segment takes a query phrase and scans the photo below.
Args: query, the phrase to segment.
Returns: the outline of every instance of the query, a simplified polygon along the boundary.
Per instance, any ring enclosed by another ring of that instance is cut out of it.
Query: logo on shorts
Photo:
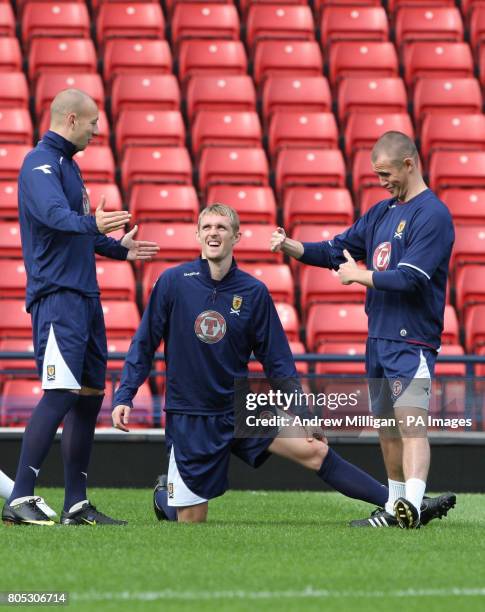
[[[394,238],[397,238],[402,239],[402,235],[405,227],[406,225],[406,220],[401,220],[394,234]]]
[[[47,365],[46,369],[47,375],[47,380],[50,381],[54,381],[55,379],[55,365]]]
[[[167,485],[168,498],[171,499],[175,498],[174,497],[174,486],[172,482],[169,482]]]
[[[397,397],[398,396],[402,393],[402,384],[400,380],[395,380],[392,385],[392,392],[393,396]]]
[[[199,314],[195,321],[194,330],[199,340],[205,343],[211,344],[219,342],[225,335],[227,326],[224,317],[216,311],[212,310],[208,310]]]
[[[234,314],[239,316],[241,307],[243,302],[243,297],[241,296],[234,295],[233,298],[232,303],[232,307],[230,311],[230,314]]]
[[[383,242],[378,245],[375,250],[373,256],[373,266],[375,270],[379,271],[383,271],[387,269],[389,265],[391,257],[391,252],[392,248],[390,242]]]

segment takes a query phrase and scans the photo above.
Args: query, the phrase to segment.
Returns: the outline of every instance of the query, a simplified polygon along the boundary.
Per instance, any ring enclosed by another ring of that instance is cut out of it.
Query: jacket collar
[[[233,275],[235,270],[237,269],[237,265],[236,261],[233,256],[231,266],[227,273],[220,281],[216,281],[211,277],[209,265],[207,260],[200,256],[196,261],[199,269],[202,275],[207,279],[213,283],[218,283],[223,282],[229,279]]]
[[[41,141],[57,149],[63,153],[67,158],[71,159],[77,151],[75,145],[60,135],[55,132],[48,130],[43,136]]]

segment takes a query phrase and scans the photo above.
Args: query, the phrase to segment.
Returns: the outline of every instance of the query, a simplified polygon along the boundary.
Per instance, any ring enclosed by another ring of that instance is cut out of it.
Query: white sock
[[[426,482],[416,478],[411,478],[406,481],[405,489],[406,487],[406,493],[405,498],[417,509],[419,514],[423,498],[426,488]]]
[[[75,512],[81,509],[84,504],[89,503],[87,499],[85,500],[83,500],[75,504],[70,508],[69,513]]]
[[[4,472],[0,470],[0,497],[7,499],[9,498],[12,492],[14,484],[14,481],[9,478]]]
[[[389,495],[388,500],[385,505],[385,510],[390,514],[394,515],[394,504],[397,499],[401,497],[406,497],[406,483],[389,479],[388,480],[388,485]]]

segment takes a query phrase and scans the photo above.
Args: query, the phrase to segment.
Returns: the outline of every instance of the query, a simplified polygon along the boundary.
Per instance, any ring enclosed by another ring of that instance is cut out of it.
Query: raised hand
[[[270,248],[271,252],[279,252],[282,246],[286,239],[286,234],[284,228],[278,227],[272,234],[270,244]]]
[[[96,223],[99,231],[103,234],[107,234],[123,228],[131,217],[131,214],[126,211],[118,211],[106,212],[104,209],[106,202],[105,196],[101,196],[100,202],[95,212]]]

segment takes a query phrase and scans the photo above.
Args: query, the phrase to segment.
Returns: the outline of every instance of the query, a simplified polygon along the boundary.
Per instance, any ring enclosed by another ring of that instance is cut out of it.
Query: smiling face
[[[239,231],[235,231],[231,223],[230,217],[210,212],[207,212],[200,217],[197,234],[197,239],[200,243],[202,248],[202,257],[208,261],[221,262],[232,257],[233,249],[235,245],[240,239],[241,235]]]
[[[372,164],[374,171],[378,177],[380,184],[384,189],[388,190],[391,195],[401,201],[406,201],[406,197],[410,187],[412,174],[415,168],[415,161],[411,158],[406,158],[402,161],[391,161],[386,155],[379,155]]]

